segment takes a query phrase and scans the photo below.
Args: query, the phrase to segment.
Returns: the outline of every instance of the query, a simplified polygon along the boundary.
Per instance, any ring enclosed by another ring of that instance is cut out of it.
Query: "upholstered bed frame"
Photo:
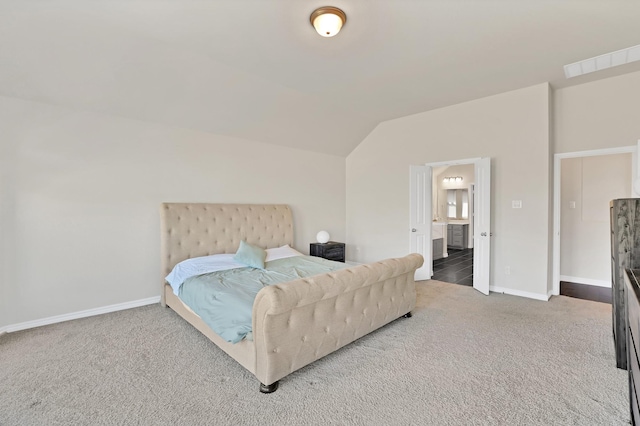
[[[416,297],[414,272],[424,262],[420,255],[412,254],[405,257],[356,266],[321,275],[296,280],[263,288],[258,294],[254,303],[252,318],[253,341],[245,339],[236,344],[228,343],[214,332],[174,294],[170,286],[162,279],[161,304],[170,307],[258,378],[261,391],[267,393],[276,390],[280,379],[380,327],[402,316],[408,316],[415,305]],[[293,247],[293,222],[290,208],[285,205],[209,204],[164,203],[161,207],[161,257],[162,277],[166,276],[177,263],[188,258],[223,253],[235,253],[241,240],[265,248],[279,247],[287,244]]]

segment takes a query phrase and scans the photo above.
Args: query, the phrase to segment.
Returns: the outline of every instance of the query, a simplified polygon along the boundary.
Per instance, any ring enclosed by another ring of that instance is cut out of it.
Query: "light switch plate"
[[[512,200],[512,208],[517,209],[523,208],[522,207],[522,201],[520,200]]]

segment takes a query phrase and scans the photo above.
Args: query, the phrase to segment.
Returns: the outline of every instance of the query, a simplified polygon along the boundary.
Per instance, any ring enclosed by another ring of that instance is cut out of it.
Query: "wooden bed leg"
[[[265,385],[261,383],[260,384],[260,392],[263,393],[272,393],[276,391],[278,389],[279,381],[277,381],[269,385]]]
[[[404,316],[403,314],[403,318],[410,318],[412,317],[412,313],[410,312],[406,313]]]

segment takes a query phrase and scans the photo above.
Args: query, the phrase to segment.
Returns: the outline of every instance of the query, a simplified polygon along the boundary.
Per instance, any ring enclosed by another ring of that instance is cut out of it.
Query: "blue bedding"
[[[179,298],[205,321],[207,325],[225,340],[234,344],[245,338],[251,339],[252,323],[252,310],[254,301],[257,294],[264,286],[290,281],[295,279],[334,271],[347,267],[344,263],[336,262],[317,257],[305,256],[296,256],[267,262],[263,270],[250,267],[245,267],[203,274],[189,278],[179,287]]]

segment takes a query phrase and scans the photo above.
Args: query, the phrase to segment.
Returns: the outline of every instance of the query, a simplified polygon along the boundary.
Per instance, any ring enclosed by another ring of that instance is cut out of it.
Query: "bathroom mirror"
[[[468,189],[447,189],[447,219],[469,219],[469,204]]]

